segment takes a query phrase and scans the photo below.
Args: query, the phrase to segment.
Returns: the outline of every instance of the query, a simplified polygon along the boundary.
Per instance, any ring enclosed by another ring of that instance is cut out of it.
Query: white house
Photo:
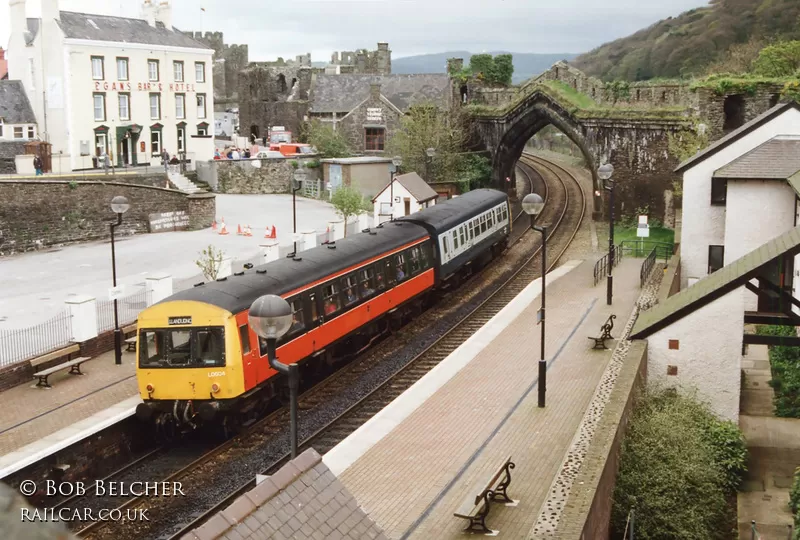
[[[0,80],[0,140],[7,140],[20,142],[28,140],[35,140],[38,134],[36,118],[21,81],[15,80]]]
[[[372,200],[374,207],[374,223],[377,224],[411,214],[435,204],[438,195],[417,173],[413,172],[394,177]]]
[[[10,0],[9,78],[21,80],[31,101],[42,139],[52,144],[52,156],[62,156],[61,170],[90,168],[96,155],[106,150],[118,165],[158,164],[164,147],[172,155],[184,151],[191,160],[213,159],[213,121],[212,50],[171,26],[171,5],[166,2],[158,4],[144,0],[141,19],[59,11],[58,0],[42,0],[42,19],[26,18],[26,0]]]

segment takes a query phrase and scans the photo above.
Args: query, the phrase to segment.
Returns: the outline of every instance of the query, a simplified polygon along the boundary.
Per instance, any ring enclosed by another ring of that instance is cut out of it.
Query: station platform
[[[540,353],[540,328],[535,324],[542,281],[535,280],[495,317],[406,392],[324,456],[325,463],[390,539],[464,538],[467,520],[453,516],[465,499],[476,496],[509,455],[515,464],[507,492],[517,505],[493,504],[485,524],[505,538],[538,538],[552,532],[592,434],[613,383],[620,350],[627,351],[627,341],[608,342],[609,350],[592,350],[594,342],[587,337],[600,335],[600,327],[612,313],[617,316],[612,334],[617,339],[632,327],[631,317],[641,292],[638,276],[643,259],[623,259],[615,270],[613,306],[607,306],[605,281],[592,287],[594,260],[570,261],[547,275],[546,358],[548,362],[546,408],[537,407],[538,362]]]
[[[124,351],[122,365],[115,365],[114,351],[110,351],[93,358],[81,365],[82,376],[70,375],[67,369],[49,376],[50,388],[36,387],[36,381],[12,388],[2,393],[3,406],[0,410],[0,479],[134,414],[136,405],[141,401],[136,387],[134,353]]]

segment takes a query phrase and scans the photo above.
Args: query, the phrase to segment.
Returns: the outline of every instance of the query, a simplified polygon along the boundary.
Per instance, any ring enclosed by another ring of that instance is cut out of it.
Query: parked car
[[[284,157],[282,153],[278,151],[268,150],[262,150],[256,154],[255,158],[260,159],[280,158]]]
[[[282,155],[287,156],[292,156],[300,154],[316,154],[316,149],[308,144],[296,143],[284,143],[279,145],[279,150]]]

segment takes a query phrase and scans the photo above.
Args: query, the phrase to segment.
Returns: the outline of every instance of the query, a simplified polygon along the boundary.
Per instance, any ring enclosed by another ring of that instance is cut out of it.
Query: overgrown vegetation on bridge
[[[678,393],[672,389],[650,388],[641,397],[630,421],[624,442],[612,509],[612,538],[622,538],[630,510],[635,510],[635,537],[641,540],[672,538],[700,540],[730,539],[736,526],[736,506],[729,504],[741,482],[746,468],[747,450],[743,435],[735,423],[718,419],[707,406],[692,396]]]
[[[474,77],[486,83],[503,86],[511,86],[514,69],[513,62],[513,56],[510,54],[501,54],[493,57],[489,54],[479,54],[471,56],[469,66],[456,73],[451,73],[450,75],[461,82],[466,82],[469,78]]]

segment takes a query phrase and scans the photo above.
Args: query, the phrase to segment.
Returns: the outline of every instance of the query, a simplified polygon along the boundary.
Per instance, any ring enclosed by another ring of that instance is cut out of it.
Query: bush
[[[673,390],[650,389],[645,392],[633,414],[623,446],[612,511],[612,529],[618,538],[622,536],[629,511],[633,508],[636,513],[636,537],[643,540],[676,538],[703,540],[728,538],[730,531],[726,532],[730,519],[727,501],[741,481],[745,468],[747,453],[741,433],[733,423],[721,421],[712,414],[707,406],[693,397],[679,394]]]
[[[314,159],[306,163],[306,168],[312,169],[319,168],[321,164],[320,160],[318,159]]]
[[[790,492],[790,501],[789,505],[793,513],[797,514],[800,510],[800,466],[795,471],[794,476],[794,480],[793,485]]]
[[[775,415],[779,417],[800,418],[800,347],[778,345],[769,347],[769,355],[772,378],[769,383],[775,392],[774,403]],[[759,326],[756,332],[762,335],[796,337],[796,331],[794,327],[788,326]]]

